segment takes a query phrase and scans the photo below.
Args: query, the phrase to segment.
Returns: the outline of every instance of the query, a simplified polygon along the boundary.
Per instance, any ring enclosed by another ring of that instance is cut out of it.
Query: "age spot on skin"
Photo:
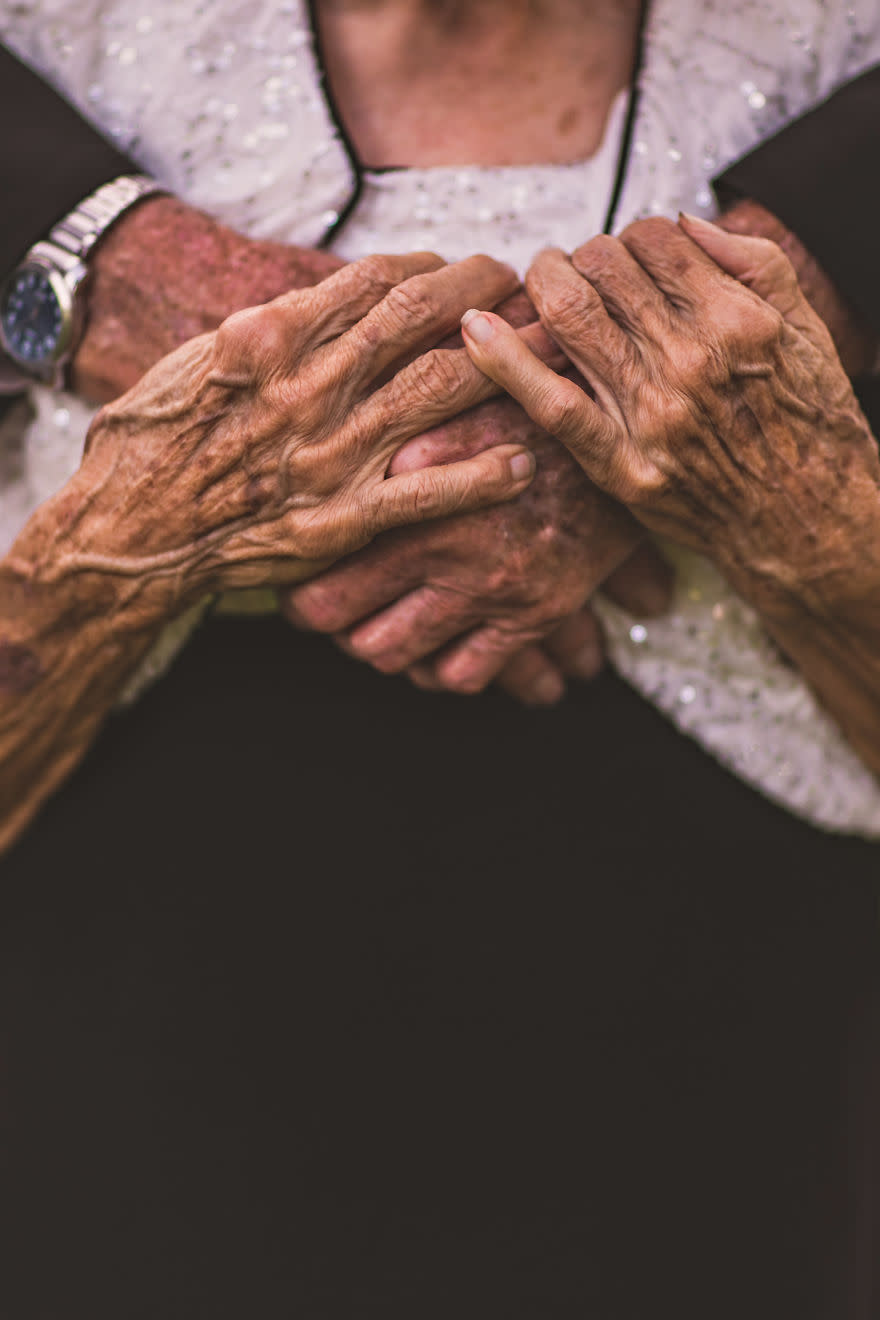
[[[557,124],[557,130],[562,137],[572,132],[578,123],[579,115],[577,108],[571,107],[563,112],[558,119]]]
[[[38,657],[25,646],[0,640],[0,690],[17,695],[23,695],[30,691],[38,682],[42,673]]]

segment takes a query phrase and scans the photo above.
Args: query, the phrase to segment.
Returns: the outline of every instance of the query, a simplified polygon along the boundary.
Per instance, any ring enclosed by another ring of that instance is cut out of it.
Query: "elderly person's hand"
[[[267,305],[234,314],[215,332],[194,340],[156,366],[135,389],[99,412],[89,432],[81,480],[100,492],[90,500],[89,519],[100,526],[102,553],[83,551],[69,562],[105,567],[108,574],[176,576],[184,600],[196,592],[297,581],[391,527],[459,512],[511,495],[531,478],[533,463],[523,446],[502,445],[462,463],[385,478],[393,453],[407,439],[492,392],[464,354],[438,350],[420,355],[382,385],[392,371],[443,335],[475,284],[496,302],[517,283],[512,270],[481,256],[442,269],[439,257],[419,255],[367,259],[340,271],[312,289],[290,293]],[[56,578],[73,570],[66,560],[55,567]]]
[[[0,846],[11,839],[81,756],[123,683],[164,623],[207,592],[242,586],[274,586],[300,579],[394,526],[480,507],[521,493],[534,472],[534,459],[522,445],[505,444],[463,461],[389,477],[387,467],[396,448],[413,436],[494,393],[494,386],[472,366],[464,350],[423,352],[452,329],[476,290],[494,306],[518,283],[511,269],[482,256],[448,267],[428,253],[405,257],[369,258],[316,286],[233,316],[220,329],[191,342],[157,365],[134,389],[98,414],[90,430],[83,464],[68,484],[34,514],[0,566]]]
[[[814,685],[868,764],[880,770],[880,465],[877,448],[824,324],[808,304],[785,255],[770,241],[726,234],[713,225],[683,217],[679,226],[660,219],[635,223],[619,239],[595,238],[569,258],[550,250],[535,260],[526,285],[544,324],[588,381],[596,397],[543,365],[490,313],[465,316],[465,340],[475,363],[519,400],[534,419],[566,443],[592,480],[628,507],[644,525],[711,556],[739,592],[759,610],[769,629]]]
[[[591,678],[602,665],[602,646],[597,623],[583,604],[600,584],[623,605],[648,616],[666,607],[671,590],[671,572],[648,545],[632,558],[645,533],[628,512],[593,486],[564,448],[537,425],[510,399],[494,400],[409,442],[392,460],[391,472],[413,471],[429,463],[456,461],[506,439],[527,445],[537,457],[537,477],[517,500],[457,518],[393,532],[282,598],[282,607],[293,622],[334,633],[345,650],[387,673],[407,669],[418,684],[463,692],[481,691],[495,676],[513,695],[536,704],[558,699],[564,691],[564,675]]]

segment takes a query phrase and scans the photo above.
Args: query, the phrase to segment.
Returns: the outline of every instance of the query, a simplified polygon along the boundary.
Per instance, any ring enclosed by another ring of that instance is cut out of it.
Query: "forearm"
[[[71,379],[75,391],[94,401],[108,401],[132,386],[157,361],[193,337],[217,327],[231,312],[266,302],[292,289],[312,287],[345,263],[329,253],[267,241],[249,239],[171,196],[158,196],[139,204],[112,227],[91,258],[86,307],[86,330],[72,364]]]
[[[880,776],[880,630],[852,626],[835,620],[806,617],[797,627],[774,620],[766,620],[769,630],[784,653],[788,655],[834,719],[857,754],[873,773]]]
[[[86,498],[75,482],[35,512],[0,567],[0,852],[23,830],[47,796],[60,784],[82,758],[121,689],[169,615],[167,590],[148,590],[144,582],[116,581],[93,572],[72,572],[57,581],[52,566],[71,555],[69,527]]]
[[[778,573],[768,564],[761,575],[728,573],[741,595],[755,605],[769,633],[805,679],[867,767],[880,776],[880,494],[873,526],[868,522],[858,537],[849,535],[849,529],[825,537],[822,555],[828,566],[821,582],[796,573]]]
[[[138,204],[109,230],[92,257],[86,295],[86,329],[70,369],[73,390],[91,401],[106,402],[127,391],[160,359],[195,336],[214,329],[233,312],[268,301],[291,290],[315,286],[346,263],[331,253],[269,241],[249,239],[175,198],[161,195]],[[504,302],[502,312],[516,327],[536,321],[535,313],[523,292]]]

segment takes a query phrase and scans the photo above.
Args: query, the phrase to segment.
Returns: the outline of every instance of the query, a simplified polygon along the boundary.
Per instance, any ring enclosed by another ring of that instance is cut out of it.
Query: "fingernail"
[[[533,454],[529,451],[524,450],[514,456],[510,461],[510,471],[514,479],[518,481],[529,478],[533,475],[535,468],[535,460]]]
[[[587,644],[578,651],[571,662],[571,669],[579,676],[583,678],[592,678],[601,667],[602,659],[601,653],[598,647],[592,644]]]
[[[486,343],[491,336],[493,331],[492,322],[481,312],[475,309],[470,309],[464,315],[461,322],[462,328],[475,343]]]
[[[537,702],[543,704],[550,704],[560,699],[563,695],[565,690],[563,681],[556,675],[550,673],[546,673],[537,679],[532,688],[533,699]]]
[[[709,227],[716,230],[719,227],[705,218],[696,216],[690,213],[679,211],[679,220],[684,220],[699,227]]]

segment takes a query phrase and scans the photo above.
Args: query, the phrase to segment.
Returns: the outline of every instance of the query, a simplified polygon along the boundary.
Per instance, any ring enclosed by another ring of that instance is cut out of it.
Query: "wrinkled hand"
[[[683,217],[679,225],[659,219],[636,223],[619,238],[595,238],[568,258],[556,250],[539,255],[527,277],[527,288],[543,322],[592,385],[596,399],[543,365],[491,314],[465,318],[466,342],[475,363],[520,401],[533,418],[563,441],[597,484],[628,506],[644,525],[714,558],[736,588],[765,614],[776,614],[797,597],[839,602],[854,565],[853,548],[877,543],[879,467],[877,449],[824,324],[803,296],[789,261],[772,241],[728,234],[704,221]]]
[[[537,475],[528,490],[514,502],[435,524],[393,532],[282,599],[282,607],[294,623],[333,633],[345,650],[386,673],[407,670],[419,685],[476,693],[495,678],[523,701],[553,701],[563,694],[563,674],[587,678],[596,674],[603,660],[598,625],[584,604],[600,584],[635,612],[654,613],[664,609],[669,592],[668,569],[647,547],[631,558],[644,533],[634,519],[589,482],[567,452],[508,399],[495,400],[409,442],[394,458],[391,472],[414,471],[428,463],[456,461],[504,441],[526,445],[537,455]],[[532,644],[547,637],[545,651]]]
[[[495,389],[472,365],[464,351],[423,350],[451,331],[475,286],[492,305],[517,285],[512,270],[482,256],[447,267],[430,253],[369,259],[347,267],[316,287],[237,314],[158,364],[133,390],[97,414],[77,481],[65,497],[87,528],[74,560],[53,565],[56,577],[89,567],[123,579],[173,582],[182,603],[207,591],[296,581],[392,527],[472,509],[520,493],[531,478],[534,460],[521,446],[504,445],[462,462],[386,478],[390,457],[407,439],[489,396]],[[387,378],[417,353],[423,356]]]

